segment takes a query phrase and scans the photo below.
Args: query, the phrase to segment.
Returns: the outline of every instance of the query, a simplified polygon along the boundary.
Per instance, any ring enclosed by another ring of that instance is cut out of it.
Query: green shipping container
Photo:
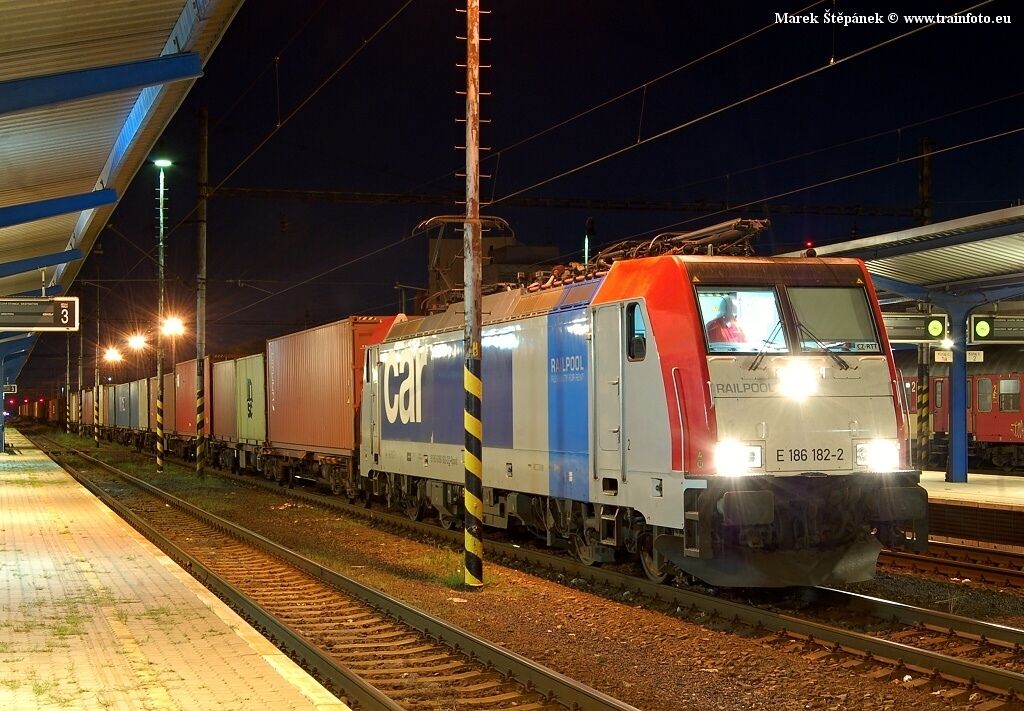
[[[265,355],[261,353],[236,360],[235,377],[237,431],[237,441],[241,443],[262,444],[267,438],[265,390]]]

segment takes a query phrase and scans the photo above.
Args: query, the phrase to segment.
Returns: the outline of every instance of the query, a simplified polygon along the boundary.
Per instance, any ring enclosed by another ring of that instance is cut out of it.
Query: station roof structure
[[[985,303],[1024,293],[1024,206],[1018,206],[875,236],[855,239],[814,248],[818,257],[856,257],[865,261],[883,303],[901,300],[916,300],[930,302],[961,294],[978,293],[989,297]],[[805,252],[801,250],[777,256],[800,257]]]
[[[66,294],[120,198],[182,102],[242,4],[242,0],[91,0],[87,2],[40,2],[36,0],[6,0],[0,25],[0,224],[0,297],[27,296]],[[0,345],[7,381],[14,381],[35,342],[36,336],[2,331]]]

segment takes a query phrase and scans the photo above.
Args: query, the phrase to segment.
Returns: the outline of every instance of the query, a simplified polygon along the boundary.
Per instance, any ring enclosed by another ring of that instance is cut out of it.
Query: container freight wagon
[[[74,392],[70,394],[70,403],[69,418],[73,427],[77,427],[80,420],[79,404],[81,396],[81,392]]]
[[[358,439],[358,423],[365,347],[380,342],[387,334],[397,317],[355,317],[269,340],[266,349],[266,379],[268,451],[262,462],[265,476],[281,481],[285,476],[292,475],[323,481],[336,493],[344,491],[351,497],[358,495],[359,484],[354,460]]]
[[[148,425],[148,404],[145,394],[148,390],[148,380],[138,380],[127,383],[118,384],[114,387],[115,409],[114,416],[115,440],[123,444],[141,448],[146,442],[145,430]],[[145,410],[140,409],[144,406]]]
[[[99,423],[101,430],[109,440],[112,436],[111,431],[114,426],[115,416],[115,385],[100,385],[100,419]]]
[[[187,459],[193,459],[195,454],[195,441],[197,433],[197,413],[196,360],[192,359],[175,365],[174,372],[174,416],[170,417],[166,411],[164,420],[168,430],[174,436],[169,438],[168,450]],[[211,388],[212,360],[208,355],[204,360],[204,394],[205,427],[206,435],[209,437],[212,411],[213,392]],[[165,392],[165,400],[171,399]]]
[[[50,400],[47,404],[47,421],[54,426],[63,426],[66,419],[65,405],[66,401],[64,397],[60,397]]]
[[[129,425],[131,430],[138,432],[147,430],[149,421],[149,378],[130,382],[129,399],[130,420]]]
[[[260,353],[252,356],[213,363],[212,375],[213,403],[209,450],[210,461],[224,468],[258,470],[260,450],[266,441],[264,355]]]
[[[114,386],[114,404],[113,425],[116,429],[125,431],[129,430],[131,421],[130,400],[129,396],[130,388],[130,383],[121,383]]]
[[[157,398],[158,393],[157,380],[156,376],[148,377],[148,425],[147,429],[155,436],[156,428]]]
[[[95,394],[94,389],[86,389],[81,391],[82,413],[82,424],[91,429],[95,424],[95,412],[94,408]]]
[[[163,425],[165,440],[167,443],[169,433],[173,430],[175,422],[176,403],[175,376],[174,372],[167,372],[162,375],[164,392],[163,393]],[[156,433],[156,427],[154,422],[153,432]]]

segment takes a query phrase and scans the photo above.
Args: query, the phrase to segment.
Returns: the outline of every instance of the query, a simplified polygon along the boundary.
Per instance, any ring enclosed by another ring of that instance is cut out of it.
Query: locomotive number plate
[[[776,450],[776,462],[815,462],[844,461],[847,453],[843,448],[781,448]]]

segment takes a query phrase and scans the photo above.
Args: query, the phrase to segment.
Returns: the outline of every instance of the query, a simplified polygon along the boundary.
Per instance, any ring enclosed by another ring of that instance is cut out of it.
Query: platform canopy
[[[5,0],[0,17],[0,292],[0,297],[19,295],[57,295],[67,292],[120,198],[189,91],[241,5],[242,0],[91,0],[79,2],[41,2],[37,0]],[[7,355],[5,378],[12,383],[31,351],[22,339],[6,342],[0,337],[0,356]]]
[[[818,256],[856,257],[864,260],[883,301],[914,300],[931,301],[930,296],[963,294],[988,291],[999,300],[1024,292],[1024,206],[1017,206],[948,221],[875,236],[855,239],[814,248]],[[803,250],[778,256],[802,256]]]
[[[1024,296],[1024,205],[876,236],[856,239],[815,248],[818,257],[856,257],[864,260],[882,302],[914,301],[941,309],[949,315],[949,335],[953,343],[952,364],[950,368],[949,425],[950,442],[947,480],[957,482],[967,481],[966,367],[967,324],[972,310],[1000,301]],[[800,257],[805,252],[797,251],[778,256]]]

